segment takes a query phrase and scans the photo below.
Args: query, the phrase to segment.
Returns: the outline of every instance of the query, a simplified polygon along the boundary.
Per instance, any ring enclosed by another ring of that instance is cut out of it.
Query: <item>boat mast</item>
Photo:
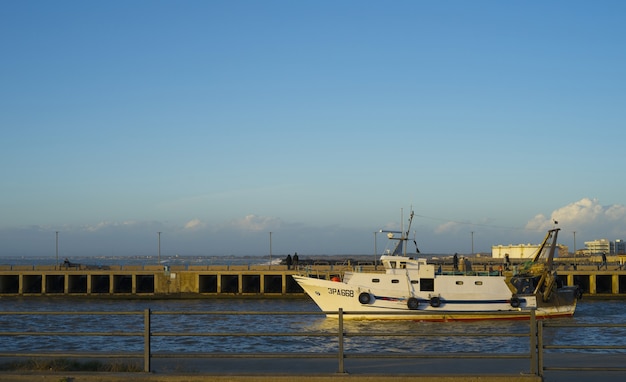
[[[403,208],[401,208],[401,235],[402,251],[402,255],[406,257],[406,240],[404,228]]]
[[[403,232],[403,254],[406,258],[407,254],[406,255],[408,240],[412,222],[414,214],[413,210],[411,208],[411,211],[407,230]]]
[[[397,255],[407,256],[406,251],[406,242],[408,241],[408,237],[414,213],[411,209],[411,212],[407,231],[404,231],[403,209],[401,209],[401,231],[382,230],[382,229],[378,232],[384,233],[388,233],[387,237],[390,240],[397,240],[398,242],[392,254]],[[393,236],[393,234],[400,234],[399,238]],[[400,245],[403,248],[399,248]]]
[[[541,251],[535,256],[534,261],[538,260],[540,255],[543,251],[548,239],[551,238],[550,246],[547,258],[542,271],[540,279],[534,291],[534,295],[540,293],[544,302],[548,302],[551,298],[553,292],[553,288],[556,281],[556,272],[553,271],[553,260],[556,249],[558,232],[560,229],[556,228],[549,231],[542,245]]]
[[[548,232],[532,261],[532,263],[537,263],[546,249],[549,240],[550,241],[550,245],[546,259],[546,268],[551,269],[553,264],[553,260],[556,249],[557,243],[558,231],[560,231],[560,228],[556,228],[548,231]]]

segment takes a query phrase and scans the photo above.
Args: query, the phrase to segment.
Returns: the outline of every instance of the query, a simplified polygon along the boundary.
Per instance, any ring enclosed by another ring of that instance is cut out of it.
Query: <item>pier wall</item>
[[[271,296],[304,295],[303,291],[291,276],[297,271],[276,269],[258,270],[218,269],[205,270],[185,269],[147,269],[143,267],[127,267],[103,270],[59,269],[41,269],[37,267],[22,269],[16,267],[10,270],[0,269],[0,295],[17,295],[21,296],[42,295],[80,295],[151,296],[201,295],[230,296]]]
[[[165,268],[158,266],[113,266],[106,269],[85,269],[48,266],[0,266],[0,296],[72,296],[201,297],[269,297],[304,296],[304,292],[291,276],[305,272],[315,277],[329,279],[334,276],[341,276],[345,271],[382,272],[382,267],[366,266],[340,266],[324,265],[307,267],[299,270],[288,270],[285,266],[259,267],[237,266],[184,266]],[[601,298],[626,298],[626,270],[619,269],[611,270],[582,269],[576,270],[558,270],[558,276],[565,285],[578,285],[583,289],[584,295]]]

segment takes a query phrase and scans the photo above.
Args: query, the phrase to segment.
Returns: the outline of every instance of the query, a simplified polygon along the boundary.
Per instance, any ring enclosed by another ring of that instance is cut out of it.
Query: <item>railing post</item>
[[[144,372],[150,372],[151,368],[151,343],[150,313],[150,309],[145,309],[144,312]]]
[[[529,318],[530,325],[530,370],[531,374],[538,375],[537,372],[537,323],[535,311],[534,309],[530,309],[530,320]]]
[[[338,373],[345,373],[344,366],[344,337],[343,314],[343,309],[339,307],[338,314],[338,356],[339,368]]]
[[[538,342],[537,346],[538,362],[538,375],[543,378],[544,363],[543,348],[544,345],[543,340],[543,322],[539,321],[538,324]]]

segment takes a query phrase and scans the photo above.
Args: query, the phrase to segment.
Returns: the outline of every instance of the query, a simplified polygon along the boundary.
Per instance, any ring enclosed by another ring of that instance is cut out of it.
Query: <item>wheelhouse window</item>
[[[420,281],[420,291],[434,291],[434,279],[432,278],[421,278]]]

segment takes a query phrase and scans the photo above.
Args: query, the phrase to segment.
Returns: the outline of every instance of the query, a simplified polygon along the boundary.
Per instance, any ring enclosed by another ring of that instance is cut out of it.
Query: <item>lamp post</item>
[[[577,265],[576,248],[576,231],[573,231],[574,245],[574,261],[575,267],[577,270]]]
[[[56,256],[55,271],[59,265],[58,247],[58,236],[59,232],[57,230],[56,233]]]
[[[473,256],[474,252],[474,231],[471,231],[471,253]]]
[[[157,232],[158,236],[158,264],[161,264],[161,248],[160,241],[161,231]]]
[[[270,230],[269,235],[269,268],[271,271],[272,259],[272,233]]]
[[[377,268],[377,232],[373,232],[374,236],[374,263],[375,271]]]

